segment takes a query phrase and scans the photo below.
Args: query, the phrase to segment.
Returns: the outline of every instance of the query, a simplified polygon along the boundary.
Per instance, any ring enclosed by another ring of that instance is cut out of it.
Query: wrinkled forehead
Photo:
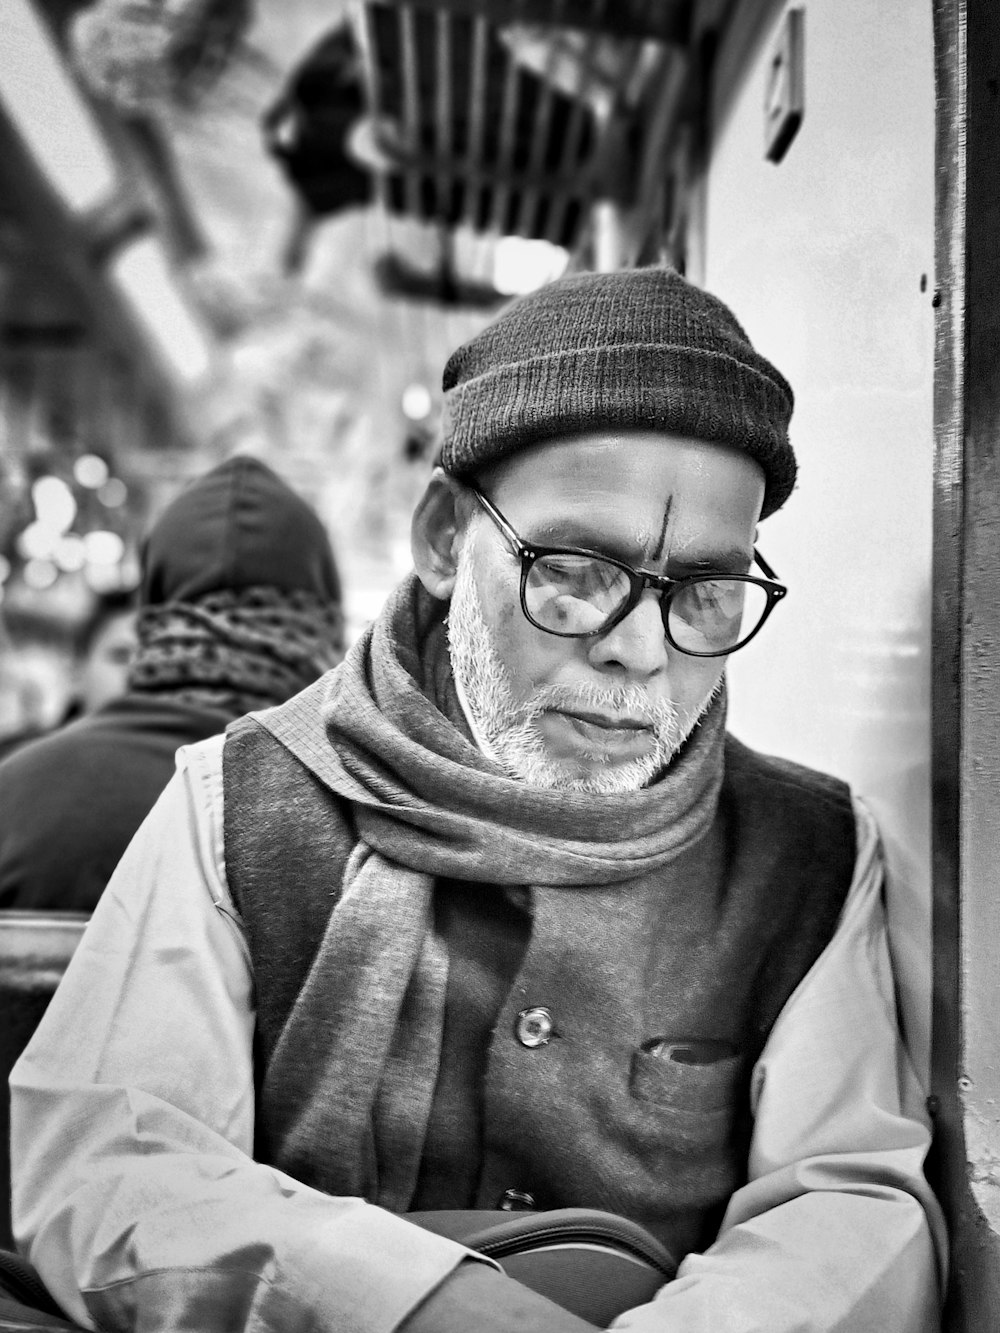
[[[764,473],[758,462],[734,447],[688,437],[641,431],[596,431],[588,434],[562,437],[529,448],[483,474],[480,485],[516,525],[519,520],[532,540],[556,544],[586,537],[632,548],[638,555],[659,560],[676,547],[751,548],[764,494]]]

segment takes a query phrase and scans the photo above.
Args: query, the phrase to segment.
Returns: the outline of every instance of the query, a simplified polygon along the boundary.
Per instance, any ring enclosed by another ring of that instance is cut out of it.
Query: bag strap
[[[659,1271],[665,1281],[672,1278],[678,1265],[674,1257],[646,1228],[626,1217],[590,1208],[565,1208],[541,1211],[446,1210],[407,1213],[407,1219],[437,1233],[459,1241],[470,1249],[499,1261],[505,1257],[563,1244],[594,1245],[610,1248],[638,1259]]]

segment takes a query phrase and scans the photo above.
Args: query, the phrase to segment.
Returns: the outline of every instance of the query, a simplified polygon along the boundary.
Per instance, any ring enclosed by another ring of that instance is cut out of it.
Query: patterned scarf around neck
[[[312,1004],[321,994],[325,1023],[323,1126],[298,1122],[304,1140],[335,1125],[339,1160],[336,1187],[342,1194],[374,1194],[383,1206],[404,1211],[412,1198],[439,1065],[448,959],[433,931],[433,884],[439,876],[491,885],[529,886],[533,893],[556,891],[567,922],[566,945],[596,952],[593,960],[581,954],[581,969],[596,966],[603,943],[574,931],[572,889],[584,886],[620,886],[670,863],[704,835],[714,817],[722,776],[725,700],[721,693],[659,781],[638,792],[610,795],[540,790],[504,774],[471,740],[455,694],[443,622],[444,604],[431,598],[413,576],[396,593],[380,618],[337,669],[282,707],[258,714],[255,719],[339,797],[350,800],[358,838],[327,933],[302,994]],[[366,1174],[373,1150],[378,1166],[377,1190]]]
[[[218,708],[237,715],[281,703],[312,682],[343,656],[343,625],[340,607],[310,592],[259,585],[238,590],[220,589],[192,601],[173,601],[143,608],[137,620],[138,647],[129,672],[129,689],[197,707]]]

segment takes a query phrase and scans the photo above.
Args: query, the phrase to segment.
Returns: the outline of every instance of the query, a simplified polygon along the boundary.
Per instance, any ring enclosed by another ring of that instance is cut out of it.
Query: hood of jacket
[[[340,582],[327,531],[316,513],[262,461],[237,454],[191,483],[166,509],[145,538],[141,553],[142,575],[140,598],[143,605],[154,606],[169,602],[190,602],[221,590],[237,591],[260,586],[313,593],[324,601],[341,602]]]

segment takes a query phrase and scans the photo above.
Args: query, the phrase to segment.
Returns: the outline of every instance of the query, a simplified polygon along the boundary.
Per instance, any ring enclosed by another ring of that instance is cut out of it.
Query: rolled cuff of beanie
[[[657,430],[735,447],[757,460],[766,475],[762,519],[781,507],[793,489],[797,467],[786,434],[790,408],[787,390],[767,374],[762,358],[760,370],[723,352],[659,344],[626,344],[558,352],[498,366],[457,385],[445,395],[441,462],[446,471],[462,479],[530,445],[573,434],[620,429]]]

